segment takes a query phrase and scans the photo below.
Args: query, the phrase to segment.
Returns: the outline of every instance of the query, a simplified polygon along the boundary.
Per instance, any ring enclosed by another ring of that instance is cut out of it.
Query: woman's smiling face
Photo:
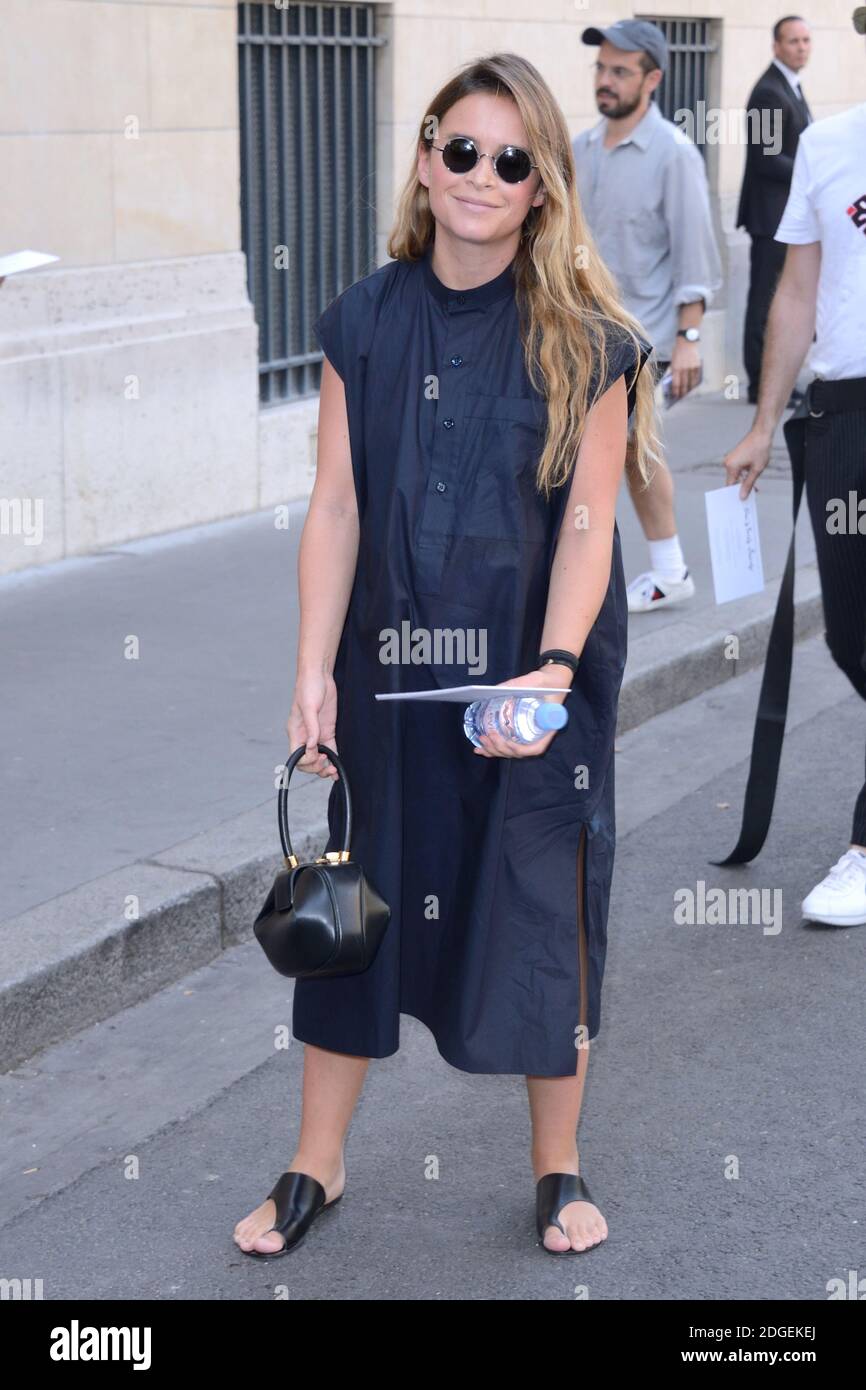
[[[494,156],[507,145],[518,146],[532,154],[518,107],[510,97],[476,92],[463,98],[450,108],[439,124],[432,141],[439,149],[420,148],[418,159],[418,173],[421,183],[428,188],[431,211],[436,221],[457,238],[476,243],[496,241],[512,235],[519,230],[531,206],[540,206],[544,197],[539,170],[532,168],[527,178],[518,184],[508,184],[497,176],[491,158],[483,157],[465,174],[452,173],[445,165],[440,148],[450,139],[458,136],[469,137],[484,156]]]

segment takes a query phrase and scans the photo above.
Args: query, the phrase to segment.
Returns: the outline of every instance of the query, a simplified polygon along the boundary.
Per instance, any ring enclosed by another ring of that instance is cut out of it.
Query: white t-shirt
[[[817,296],[816,339],[809,352],[808,366],[823,379],[866,376],[866,102],[850,110],[812,123],[799,137],[789,197],[774,239],[791,244],[821,243],[821,265]]]

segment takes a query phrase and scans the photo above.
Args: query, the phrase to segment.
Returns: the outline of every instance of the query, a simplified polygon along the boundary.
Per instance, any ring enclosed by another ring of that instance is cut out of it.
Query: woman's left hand
[[[520,758],[537,756],[545,752],[558,731],[552,729],[541,738],[529,744],[522,744],[505,738],[497,733],[479,735],[482,747],[474,747],[473,752],[484,757],[501,757]],[[528,674],[498,683],[507,686],[543,687],[553,690],[557,687],[569,687],[572,677],[567,667],[550,664]],[[563,704],[567,694],[565,690],[560,693],[553,693],[549,698]]]

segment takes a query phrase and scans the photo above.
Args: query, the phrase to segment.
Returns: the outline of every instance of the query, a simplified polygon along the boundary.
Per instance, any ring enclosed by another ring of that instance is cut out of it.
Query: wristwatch
[[[700,330],[696,326],[677,330],[677,336],[681,336],[690,342],[699,342],[701,337]]]

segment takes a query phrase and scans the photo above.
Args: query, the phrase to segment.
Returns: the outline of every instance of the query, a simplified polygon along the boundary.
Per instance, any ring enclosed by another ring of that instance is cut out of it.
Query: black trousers
[[[866,409],[825,414],[808,420],[805,449],[805,488],[815,542],[822,593],[826,640],[833,659],[866,701],[866,505],[861,517],[857,510],[858,502],[866,500]],[[851,842],[866,846],[866,780],[855,804]],[[847,528],[837,532],[833,518],[840,501],[844,504]],[[837,506],[828,511],[828,501],[835,501]]]
[[[784,263],[787,247],[770,236],[755,236],[751,238],[750,277],[744,328],[743,355],[748,381],[749,401],[757,401],[766,324],[772,298]]]

